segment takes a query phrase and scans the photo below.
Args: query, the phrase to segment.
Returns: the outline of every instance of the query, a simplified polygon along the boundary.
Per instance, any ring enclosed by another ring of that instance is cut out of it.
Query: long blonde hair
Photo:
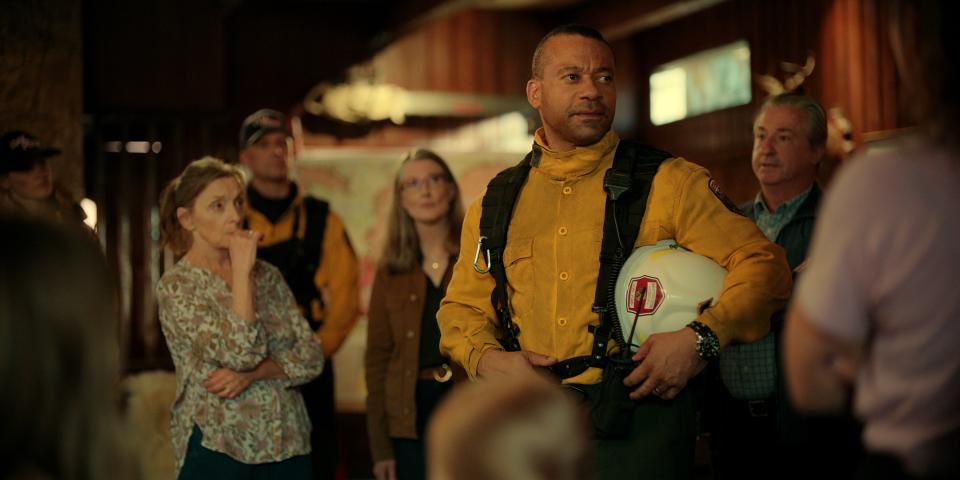
[[[424,149],[418,149],[408,152],[403,157],[394,177],[392,200],[388,221],[387,236],[379,262],[379,266],[391,273],[397,273],[410,271],[419,265],[421,255],[419,239],[413,220],[402,206],[401,174],[405,165],[410,162],[418,160],[429,160],[440,166],[453,190],[450,207],[446,218],[449,228],[445,244],[449,252],[454,255],[459,253],[460,236],[464,214],[460,189],[447,163],[437,153]]]

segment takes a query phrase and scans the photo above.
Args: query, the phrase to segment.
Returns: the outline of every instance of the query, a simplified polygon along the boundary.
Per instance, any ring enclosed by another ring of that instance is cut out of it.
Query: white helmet
[[[641,345],[651,334],[680,330],[696,318],[702,309],[714,304],[719,296],[727,272],[719,265],[706,257],[691,252],[679,246],[675,240],[661,240],[657,244],[636,249],[625,262],[618,276],[615,290],[617,311],[624,339],[634,347]],[[633,330],[633,338],[627,338]]]

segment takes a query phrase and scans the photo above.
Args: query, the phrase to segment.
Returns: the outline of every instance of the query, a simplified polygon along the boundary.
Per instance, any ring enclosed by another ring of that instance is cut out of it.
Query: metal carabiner
[[[481,255],[482,243],[488,237],[480,236],[478,240],[477,247],[473,264],[475,271],[480,274],[485,274],[490,271],[491,257],[489,249],[486,250],[486,269],[479,267],[479,260]]]

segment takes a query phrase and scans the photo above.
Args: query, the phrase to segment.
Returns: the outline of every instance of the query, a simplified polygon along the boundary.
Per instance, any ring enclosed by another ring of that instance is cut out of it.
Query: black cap
[[[269,132],[280,131],[291,135],[285,115],[278,111],[269,109],[261,109],[247,117],[244,121],[241,127],[239,137],[241,148],[245,148],[253,144]]]
[[[29,133],[20,130],[7,132],[0,137],[0,176],[13,171],[26,171],[32,168],[36,160],[46,158],[61,153],[61,150],[43,145],[38,141],[37,137]]]

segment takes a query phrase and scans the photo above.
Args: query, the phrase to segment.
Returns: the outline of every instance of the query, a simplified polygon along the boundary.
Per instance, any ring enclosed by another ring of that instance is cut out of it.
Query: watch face
[[[719,343],[717,339],[711,335],[702,335],[698,333],[697,351],[702,360],[709,361],[719,357]]]
[[[719,346],[716,341],[717,340],[713,340],[708,342],[707,348],[708,352],[707,357],[712,360],[719,356]]]
[[[707,361],[711,361],[719,356],[720,349],[719,340],[715,333],[708,326],[697,321],[694,321],[687,325],[697,334],[696,351],[701,359]]]

